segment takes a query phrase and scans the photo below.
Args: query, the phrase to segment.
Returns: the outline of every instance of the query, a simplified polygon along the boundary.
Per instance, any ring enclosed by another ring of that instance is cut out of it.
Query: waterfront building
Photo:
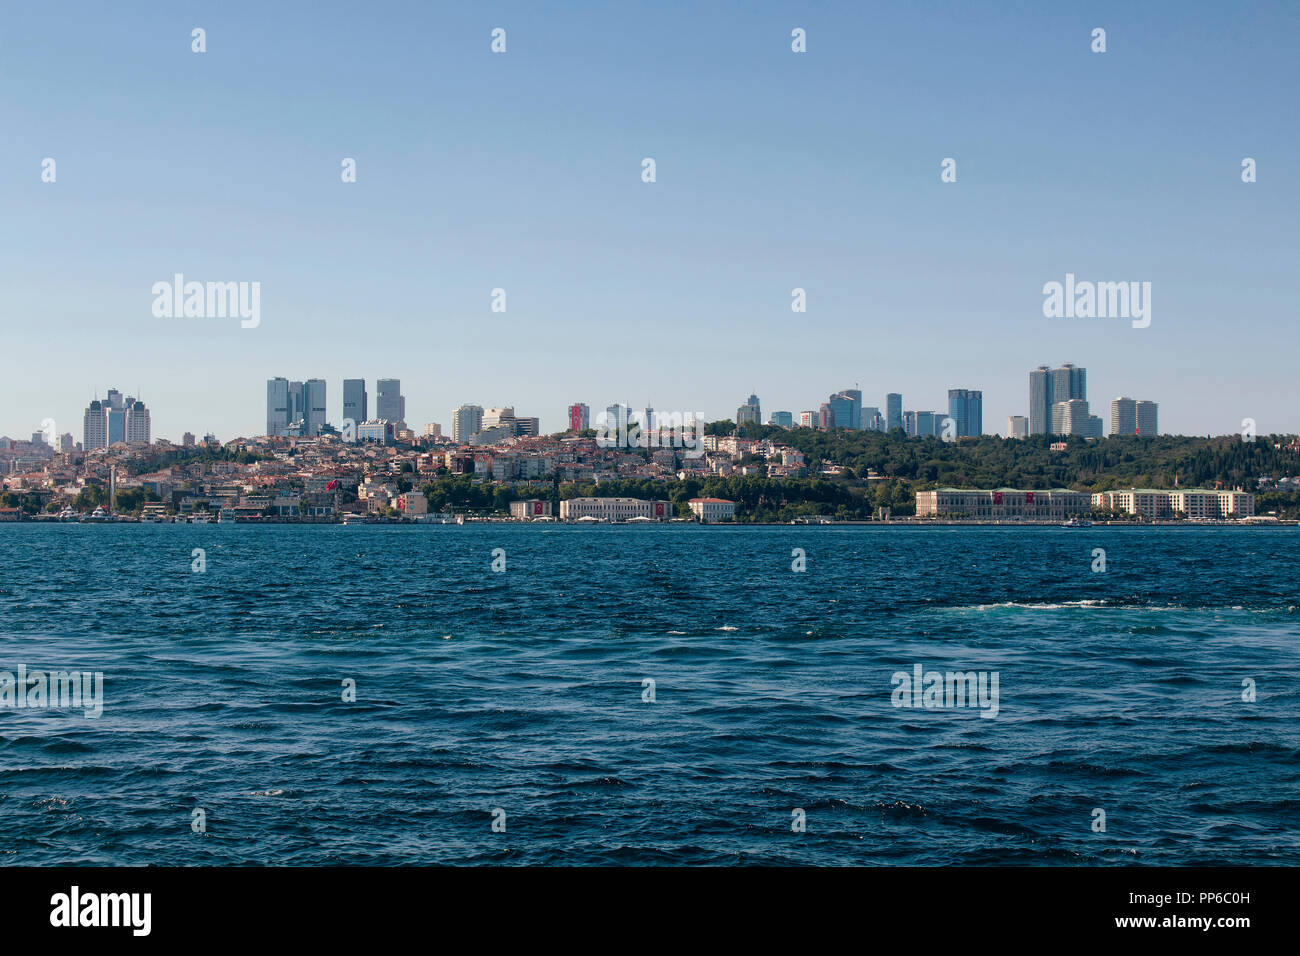
[[[1117,511],[1149,519],[1183,516],[1194,519],[1237,518],[1254,516],[1255,512],[1254,495],[1240,490],[1175,489],[1171,490],[1129,488],[1092,494],[1093,509],[1101,511],[1106,510]]]
[[[509,506],[511,517],[523,520],[534,520],[551,516],[552,512],[551,500],[543,499],[529,499],[525,500],[512,501]]]
[[[707,523],[725,520],[730,520],[734,518],[735,502],[725,499],[704,497],[706,498],[691,498],[688,503],[693,515],[702,523]]]
[[[648,500],[620,497],[579,497],[560,501],[560,520],[573,521],[585,519],[600,521],[625,521],[641,518],[656,520],[665,520],[673,516],[673,510],[670,502],[661,500]]]
[[[1092,511],[1092,499],[1088,493],[1062,489],[1037,490],[999,489],[994,490],[942,488],[916,492],[916,513],[918,517],[946,517],[988,520],[1062,520]]]

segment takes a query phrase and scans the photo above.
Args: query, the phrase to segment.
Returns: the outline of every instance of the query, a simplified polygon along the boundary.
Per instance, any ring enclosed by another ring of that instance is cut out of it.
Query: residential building
[[[471,437],[482,430],[484,411],[482,407],[477,405],[461,405],[453,413],[452,437],[455,442],[466,442]]]
[[[1136,401],[1131,398],[1121,396],[1113,400],[1110,407],[1110,434],[1120,436],[1137,434]]]
[[[1153,437],[1159,435],[1158,424],[1158,406],[1156,402],[1139,400],[1136,404],[1136,418],[1137,434]]]
[[[575,431],[582,431],[590,428],[590,411],[588,406],[584,403],[574,403],[568,407],[568,413],[569,429]]]

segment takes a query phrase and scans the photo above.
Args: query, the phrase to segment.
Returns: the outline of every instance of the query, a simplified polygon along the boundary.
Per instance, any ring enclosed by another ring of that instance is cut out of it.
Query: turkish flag
[[[534,508],[533,510],[535,515],[543,515],[543,502],[539,501],[534,502]]]
[[[996,505],[1002,505],[1003,495],[1001,492],[995,492],[993,496],[993,503]]]
[[[665,515],[664,504],[661,502],[655,504],[655,514],[657,517],[661,517]]]

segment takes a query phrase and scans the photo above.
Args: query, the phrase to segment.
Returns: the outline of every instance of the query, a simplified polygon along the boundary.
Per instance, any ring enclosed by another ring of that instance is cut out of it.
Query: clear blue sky
[[[815,409],[830,391],[858,383],[870,405],[899,390],[908,409],[944,409],[948,387],[983,388],[985,431],[1002,431],[1007,414],[1027,414],[1027,373],[1040,363],[1086,365],[1095,415],[1119,394],[1159,401],[1162,431],[1232,433],[1248,415],[1265,431],[1300,431],[1298,251],[1300,3],[1055,3],[266,4],[225,3],[7,5],[0,30],[0,318],[6,359],[0,385],[0,433],[26,437],[47,416],[81,440],[81,412],[96,390],[141,391],[160,437],[212,430],[224,439],[263,431],[266,378],[327,378],[330,420],[339,421],[344,377],[400,377],[412,426],[449,421],[456,404],[508,405],[559,430],[568,402],[626,402],[728,417],[752,390],[769,411]],[[233,320],[153,318],[151,284],[179,272],[189,279],[261,281],[261,327],[244,330]],[[1152,322],[1043,318],[1041,286],[1070,272],[1083,279],[1152,282]],[[507,29],[508,53],[489,52],[492,28]],[[791,288],[807,289],[808,313],[790,312]],[[342,158],[357,159],[358,183],[340,182]],[[940,183],[942,158],[957,159],[958,182]],[[1090,52],[1092,27],[1107,29],[1107,53]],[[492,288],[507,289],[508,312],[489,311]],[[1255,157],[1259,182],[1242,184],[1239,164]],[[792,28],[807,30],[807,54],[790,52]],[[641,183],[641,159],[656,158],[658,182]],[[191,28],[207,30],[207,53],[191,53]],[[42,158],[57,160],[57,183],[40,182]]]

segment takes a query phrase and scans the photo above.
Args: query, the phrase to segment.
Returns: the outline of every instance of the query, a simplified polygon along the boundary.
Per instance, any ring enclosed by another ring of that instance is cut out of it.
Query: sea
[[[1300,863],[1300,536],[1296,528],[1146,528],[626,525],[302,526],[0,524],[0,861],[13,865],[1180,865]],[[53,692],[55,672],[86,677]]]

